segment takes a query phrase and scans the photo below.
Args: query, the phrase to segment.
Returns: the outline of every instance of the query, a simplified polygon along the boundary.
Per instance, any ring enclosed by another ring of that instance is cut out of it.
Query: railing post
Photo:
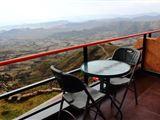
[[[149,32],[148,37],[152,37],[152,33],[150,33]]]
[[[83,46],[83,53],[84,61],[82,62],[87,63],[88,61],[88,49],[86,45],[84,48]],[[85,73],[84,75],[84,81],[87,85],[88,83],[88,77]]]
[[[144,70],[144,65],[146,53],[146,49],[147,41],[147,34],[144,34],[143,37],[143,45],[142,58],[142,70]]]
[[[83,53],[84,59],[84,63],[88,62],[88,49],[86,45],[84,48],[83,46]]]

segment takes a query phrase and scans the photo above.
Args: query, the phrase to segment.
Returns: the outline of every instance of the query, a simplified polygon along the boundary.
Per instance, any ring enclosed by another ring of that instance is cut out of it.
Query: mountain
[[[29,24],[15,25],[11,26],[11,25],[0,27],[0,30],[4,30],[19,29],[30,28],[30,29],[45,28],[60,27],[68,23],[68,21],[66,20],[62,20],[58,21],[49,22],[37,23]]]
[[[0,39],[4,39],[8,40],[11,39],[15,39],[19,40],[20,39],[24,40],[37,39],[51,39],[51,37],[56,39],[59,40],[67,38],[74,38],[74,36],[85,38],[90,36],[88,35],[106,34],[111,33],[109,32],[120,34],[118,35],[129,34],[139,32],[147,30],[159,28],[160,16],[153,16],[155,17],[147,16],[140,16],[142,17],[128,18],[120,18],[110,19],[92,20],[84,22],[64,22],[48,23],[38,24],[28,25],[28,28],[21,28],[13,29],[6,31],[1,31],[0,34]],[[39,26],[41,28],[35,28]]]
[[[59,21],[52,23],[52,22],[40,24],[33,24],[31,25],[33,28],[20,28],[8,30],[4,30],[0,32],[0,60],[4,60],[9,58],[18,57],[24,55],[40,52],[49,50],[54,49],[61,48],[72,45],[95,41],[101,39],[105,39],[111,37],[115,37],[130,34],[141,32],[154,29],[159,29],[160,27],[160,21],[159,16],[155,16],[153,19],[152,16],[140,16],[142,17],[125,18],[103,19],[86,21],[84,22],[75,22],[63,21]],[[128,42],[121,42],[121,44],[132,44],[131,40]],[[34,28],[35,26],[40,27],[42,28]]]
[[[43,28],[43,29],[54,28],[52,27],[57,28],[62,27],[69,24],[70,23],[74,23],[72,22],[71,21],[77,21],[76,24],[79,23],[84,23],[90,21],[108,20],[109,21],[114,20],[112,21],[119,20],[126,20],[126,19],[142,21],[151,20],[155,20],[160,19],[160,14],[158,13],[148,13],[144,14],[128,15],[99,15],[81,16],[71,17],[70,20],[72,20],[70,21],[67,20],[52,21],[48,22],[35,23],[29,24],[13,25],[4,26],[0,27],[0,34],[2,30],[20,29],[28,28],[32,29]]]
[[[156,20],[154,21],[159,20],[160,20],[160,15],[141,15],[143,16],[139,16],[132,18],[138,21],[151,21]]]

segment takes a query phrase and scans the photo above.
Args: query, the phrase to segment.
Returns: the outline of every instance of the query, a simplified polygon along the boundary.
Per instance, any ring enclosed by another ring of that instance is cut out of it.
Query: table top
[[[82,71],[88,75],[91,76],[106,77],[118,77],[126,74],[130,71],[131,67],[131,66],[126,63],[114,60],[96,60],[94,61],[90,61],[86,63],[82,64],[81,68],[81,72]]]

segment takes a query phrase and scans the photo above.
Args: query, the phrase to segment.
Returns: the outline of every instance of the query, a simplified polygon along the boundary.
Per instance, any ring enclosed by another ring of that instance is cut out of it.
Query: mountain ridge
[[[61,26],[71,23],[76,23],[76,24],[85,22],[94,21],[109,20],[109,21],[111,20],[115,21],[113,20],[122,20],[126,19],[131,20],[135,19],[134,20],[142,21],[146,20],[144,21],[149,20],[155,20],[160,19],[160,14],[158,13],[147,13],[147,14],[131,15],[118,16],[113,18],[112,17],[106,18],[105,17],[103,18],[104,17],[97,19],[95,18],[94,20],[94,18],[83,21],[74,22],[71,20],[72,21],[68,20],[64,20],[52,21],[36,23],[23,24],[19,25],[9,25],[0,27],[0,32],[3,31],[14,29],[31,28],[29,29],[45,28],[49,28]]]

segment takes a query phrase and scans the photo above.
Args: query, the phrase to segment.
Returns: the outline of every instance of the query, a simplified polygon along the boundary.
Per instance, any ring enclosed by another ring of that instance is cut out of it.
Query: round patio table
[[[82,71],[88,76],[93,76],[109,78],[117,77],[122,76],[126,74],[130,71],[131,67],[126,63],[120,61],[112,60],[93,60],[95,61],[90,61],[83,64],[82,63],[81,70]]]
[[[110,78],[116,77],[120,77],[124,75],[125,75],[130,72],[131,66],[128,64],[120,61],[112,60],[93,60],[95,61],[90,61],[83,64],[82,63],[81,70],[82,72],[89,77],[94,76],[95,78],[95,76],[99,78],[102,78],[100,83],[100,89],[101,91],[105,90],[104,88],[104,84],[105,82],[107,86],[108,85],[109,88]]]

